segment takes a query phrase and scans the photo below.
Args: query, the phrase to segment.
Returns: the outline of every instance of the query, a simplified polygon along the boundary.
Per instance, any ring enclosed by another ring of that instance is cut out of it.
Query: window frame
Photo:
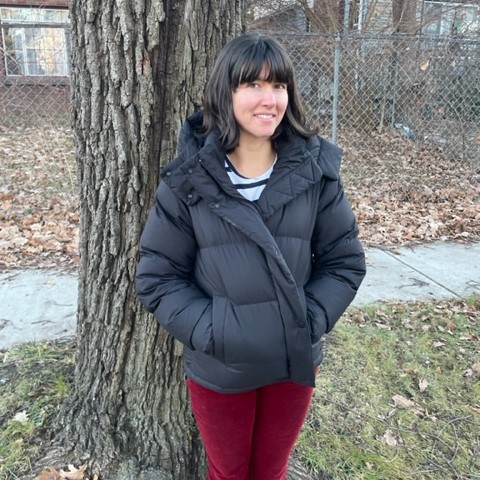
[[[71,54],[70,31],[70,24],[68,16],[68,9],[51,7],[24,7],[10,6],[0,6],[0,26],[1,30],[0,41],[0,47],[3,53],[2,69],[5,76],[14,78],[25,77],[43,78],[54,77],[65,78],[71,75],[71,65],[70,58]],[[28,31],[34,32],[32,38],[28,39]],[[48,42],[53,43],[53,48],[45,47]],[[58,31],[62,31],[60,45]],[[17,68],[11,67],[14,61]],[[55,19],[56,14],[60,13],[59,18]],[[29,61],[29,56],[33,57],[33,61]],[[19,14],[16,19],[15,13]],[[43,19],[40,14],[44,14]]]
[[[458,35],[468,37],[477,37],[480,35],[475,30],[480,28],[480,5],[472,3],[461,3],[437,0],[425,0],[424,5],[424,24],[422,27],[422,33],[429,35],[451,36]],[[471,15],[472,19],[468,22],[467,27],[459,31],[454,31],[460,17]]]

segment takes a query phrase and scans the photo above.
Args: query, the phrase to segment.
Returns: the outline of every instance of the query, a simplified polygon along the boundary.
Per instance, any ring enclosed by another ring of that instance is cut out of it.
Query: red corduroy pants
[[[290,382],[279,383],[236,394],[224,394],[213,391],[187,379],[192,409],[206,450],[208,466],[207,480],[284,480],[290,455],[306,416],[313,392],[313,388]]]

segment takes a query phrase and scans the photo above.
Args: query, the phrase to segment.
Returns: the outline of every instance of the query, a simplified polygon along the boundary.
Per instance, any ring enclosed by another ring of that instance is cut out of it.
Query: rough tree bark
[[[419,27],[419,23],[417,20],[417,0],[393,0],[393,21],[394,31],[400,33],[414,34],[418,32]]]
[[[79,460],[88,458],[105,479],[201,479],[202,454],[188,408],[181,366],[181,352],[172,340],[140,306],[134,295],[134,278],[139,237],[157,186],[160,166],[170,160],[174,152],[179,125],[188,112],[199,106],[208,72],[220,47],[242,28],[243,0],[71,0],[73,67],[72,74],[74,125],[80,186],[80,245],[81,261],[79,273],[78,338],[74,395],[62,414],[63,440]]]

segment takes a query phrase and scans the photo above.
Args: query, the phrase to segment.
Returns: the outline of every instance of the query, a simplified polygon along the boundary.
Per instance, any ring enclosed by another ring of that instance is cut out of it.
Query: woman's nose
[[[274,105],[276,101],[276,99],[272,88],[265,88],[262,98],[262,104],[267,106]]]

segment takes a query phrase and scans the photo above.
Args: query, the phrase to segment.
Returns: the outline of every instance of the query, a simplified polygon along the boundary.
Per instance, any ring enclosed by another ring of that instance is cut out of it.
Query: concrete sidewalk
[[[385,300],[401,300],[405,301],[447,298],[462,298],[474,294],[480,294],[480,243],[465,245],[450,243],[437,243],[411,248],[401,248],[393,250],[384,250],[376,248],[367,249],[367,275],[353,304],[359,306]],[[7,349],[18,343],[48,339],[56,339],[75,335],[77,292],[77,276],[53,270],[17,270],[0,274],[0,349]]]

